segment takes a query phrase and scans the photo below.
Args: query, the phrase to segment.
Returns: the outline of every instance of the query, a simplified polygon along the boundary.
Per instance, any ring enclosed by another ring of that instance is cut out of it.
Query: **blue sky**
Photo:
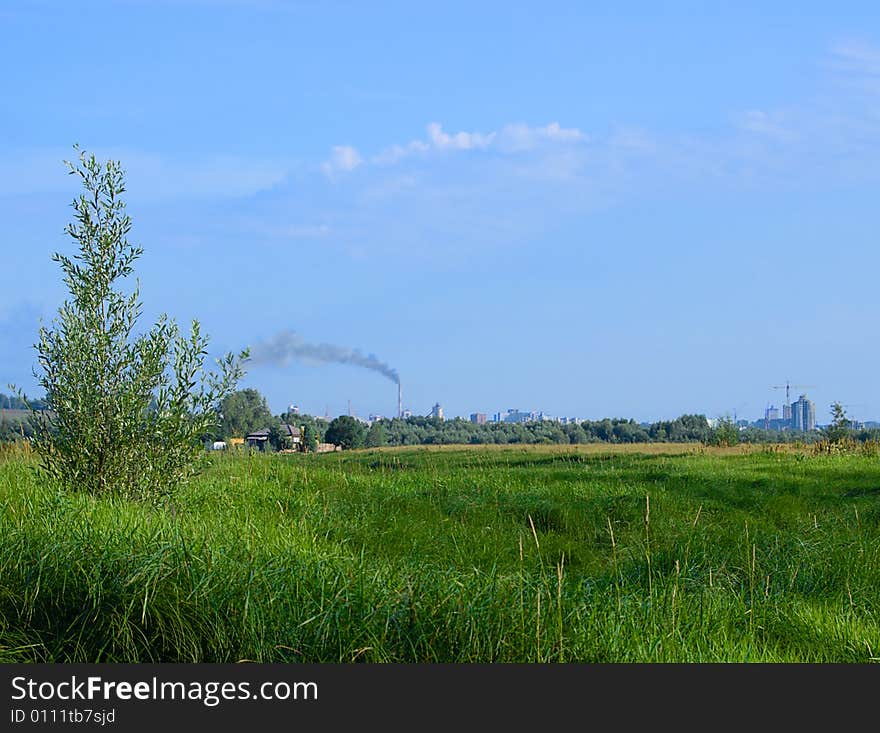
[[[770,385],[805,384],[823,422],[833,399],[843,401],[857,419],[880,419],[877,202],[880,185],[880,14],[873,3],[611,3],[348,3],[197,0],[34,1],[1,4],[0,215],[4,224],[0,278],[0,380],[32,388],[33,343],[39,319],[52,317],[65,294],[51,252],[72,250],[62,232],[76,191],[62,164],[75,142],[102,157],[119,158],[127,172],[133,237],[146,250],[137,267],[147,323],[164,311],[184,323],[197,316],[217,352],[260,344],[287,330],[310,342],[360,349],[399,370],[406,406],[423,415],[438,400],[449,415],[517,408],[587,418],[618,416],[657,421],[687,412],[756,418],[782,395]],[[380,374],[353,366],[293,362],[252,365],[244,384],[261,390],[277,413],[293,402],[312,413],[382,413],[396,411],[396,387]]]

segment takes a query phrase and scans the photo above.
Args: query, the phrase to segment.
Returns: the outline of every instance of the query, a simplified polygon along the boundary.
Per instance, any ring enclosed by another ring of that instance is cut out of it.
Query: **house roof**
[[[271,429],[265,428],[263,429],[254,431],[245,436],[245,440],[267,440]],[[295,426],[287,424],[281,424],[281,432],[291,437],[301,437],[301,429]]]

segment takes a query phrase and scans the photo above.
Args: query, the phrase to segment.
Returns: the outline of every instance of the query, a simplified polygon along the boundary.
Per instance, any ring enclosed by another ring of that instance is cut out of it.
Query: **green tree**
[[[142,308],[137,284],[128,293],[116,285],[130,275],[142,249],[127,242],[131,224],[121,197],[125,190],[123,170],[117,161],[100,162],[77,147],[78,162],[67,162],[70,174],[78,176],[85,191],[73,201],[74,219],[65,229],[80,249],[72,257],[56,252],[52,259],[61,266],[69,295],[50,326],[40,326],[36,347],[39,372],[34,373],[45,393],[46,412],[35,412],[35,445],[41,458],[41,468],[68,489],[80,489],[97,494],[115,493],[137,498],[168,495],[198,469],[198,456],[203,453],[202,439],[216,427],[218,401],[231,391],[243,374],[242,363],[248,353],[228,354],[218,361],[219,372],[207,371],[203,365],[208,341],[194,319],[189,336],[183,336],[174,322],[163,315],[149,331],[136,335]]]
[[[740,431],[729,414],[719,418],[709,437],[709,442],[713,445],[727,447],[737,445],[740,441]]]
[[[839,402],[835,402],[831,404],[832,423],[824,430],[824,437],[828,440],[835,443],[839,443],[843,442],[852,435],[852,423],[846,413],[844,406]]]
[[[354,417],[348,415],[344,415],[336,418],[331,422],[324,436],[325,441],[340,446],[344,449],[350,449],[362,447],[365,439],[366,429],[364,425]]]
[[[218,433],[224,438],[237,437],[244,437],[249,433],[257,430],[269,428],[275,419],[272,414],[265,398],[258,390],[251,388],[245,388],[228,395],[220,402],[220,412],[222,416]]]
[[[311,423],[305,423],[302,428],[302,436],[301,438],[304,451],[308,452],[313,451],[316,449],[318,438],[316,430]]]
[[[383,426],[379,421],[375,421],[371,425],[367,433],[365,440],[365,446],[370,448],[377,447],[381,447],[387,445],[387,438],[385,430]]]
[[[294,445],[293,439],[286,426],[288,424],[278,417],[273,417],[269,426],[269,432],[268,439],[269,447],[276,451],[293,449]]]

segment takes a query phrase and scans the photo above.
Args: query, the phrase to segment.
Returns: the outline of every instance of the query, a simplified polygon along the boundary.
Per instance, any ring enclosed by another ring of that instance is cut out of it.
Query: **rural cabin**
[[[289,438],[290,447],[285,450],[302,451],[302,436],[300,428],[286,423],[281,425],[281,432],[282,438]],[[267,428],[252,432],[245,436],[244,440],[247,447],[254,448],[260,450],[266,450],[268,443],[270,430]]]

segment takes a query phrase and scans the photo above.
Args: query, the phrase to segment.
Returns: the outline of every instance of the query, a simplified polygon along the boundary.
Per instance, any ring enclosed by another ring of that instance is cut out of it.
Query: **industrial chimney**
[[[400,382],[398,380],[398,419],[402,418],[402,390]]]

